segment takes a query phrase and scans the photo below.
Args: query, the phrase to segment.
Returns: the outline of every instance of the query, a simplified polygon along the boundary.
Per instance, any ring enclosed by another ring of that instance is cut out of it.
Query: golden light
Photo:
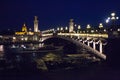
[[[72,36],[70,35],[74,36],[78,36],[87,37],[85,36],[89,37],[87,36],[92,37],[99,37],[108,38],[108,34],[93,34],[95,33],[91,34],[81,33],[58,33],[58,35],[65,36]],[[94,31],[95,30],[91,31],[94,32]],[[83,32],[84,32],[84,31],[83,30]]]

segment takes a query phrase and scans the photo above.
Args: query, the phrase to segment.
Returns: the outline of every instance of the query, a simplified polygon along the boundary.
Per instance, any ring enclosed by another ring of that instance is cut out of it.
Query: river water
[[[15,58],[15,56],[10,58],[8,56],[7,62],[7,66],[5,63],[4,65],[4,60],[3,61],[0,65],[1,66],[5,68],[5,70],[0,70],[0,80],[120,80],[120,78],[119,73],[120,75],[119,63],[119,59],[116,60],[115,57],[112,53],[117,52],[115,53],[119,53],[119,49],[118,51],[115,51],[116,49],[115,45],[113,46],[115,47],[109,47],[114,44],[117,44],[119,43],[114,43],[114,41],[112,42],[110,42],[106,48],[106,51],[104,51],[109,53],[107,53],[108,59],[105,61],[97,61],[97,63],[93,63],[93,65],[91,62],[92,60],[88,63],[90,63],[92,64],[87,65],[89,64],[87,63],[82,64],[80,63],[79,65],[77,62],[79,59],[72,61],[72,63],[74,62],[78,64],[76,64],[72,65],[70,64],[71,62],[62,64],[54,63],[54,65],[50,64],[46,67],[48,67],[51,69],[49,70],[41,70],[33,67],[38,66],[34,64],[34,60],[38,60],[39,63],[39,60],[42,64],[41,57],[39,57],[34,53],[29,54],[29,58],[28,55],[22,55],[22,57],[17,55]],[[47,56],[47,59],[52,60],[56,60],[60,62],[58,63],[61,63],[61,59],[59,55],[55,56],[53,51],[53,53],[49,52],[51,53],[46,53],[45,57],[44,55],[44,60],[45,60]],[[1,53],[0,51],[1,59],[1,60],[4,59],[4,56],[7,53],[5,53],[3,48],[1,47]],[[66,60],[71,61],[71,58],[68,59],[68,57],[63,60]],[[86,59],[82,59],[83,61],[88,62]],[[118,61],[118,63],[114,64],[117,61]],[[23,65],[22,68],[19,66]],[[111,54],[110,52],[112,49],[112,52]],[[52,56],[52,58],[50,57],[48,56]],[[110,59],[113,58],[114,60]],[[5,59],[6,61],[6,56]],[[110,55],[112,54],[112,56]],[[113,55],[114,57],[112,57]],[[118,58],[118,56],[116,57]],[[17,60],[17,64],[16,62]],[[24,62],[24,66],[23,64]],[[67,64],[67,66],[65,65]],[[2,50],[3,49],[3,52]],[[60,53],[61,55],[61,52]],[[115,59],[115,62],[114,61]],[[58,65],[55,65],[56,64]]]

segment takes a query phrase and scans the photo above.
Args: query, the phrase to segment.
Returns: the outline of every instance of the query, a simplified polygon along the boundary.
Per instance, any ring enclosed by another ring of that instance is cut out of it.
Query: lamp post
[[[79,24],[77,28],[77,33],[80,33],[81,26]]]
[[[90,24],[88,24],[86,28],[87,29],[87,33],[89,33],[91,28]]]
[[[115,26],[115,21],[119,19],[120,18],[115,15],[117,14],[113,12],[112,14],[111,12],[111,16],[106,19],[106,23],[112,22],[110,23],[112,24],[110,25]]]
[[[103,24],[101,22],[99,25],[99,33],[102,33],[103,31]]]
[[[119,33],[117,31],[118,29],[117,28],[116,21],[120,18],[115,15],[117,14],[113,12],[112,14],[111,12],[111,16],[107,18],[109,19],[106,20],[106,24],[107,23],[111,22],[110,23],[108,26],[110,27],[108,33],[108,37],[115,38],[115,37],[119,37]]]

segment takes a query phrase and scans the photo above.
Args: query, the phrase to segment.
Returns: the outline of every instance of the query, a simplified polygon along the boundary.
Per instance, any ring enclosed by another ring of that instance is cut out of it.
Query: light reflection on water
[[[0,45],[0,57],[3,57],[4,53],[4,45]]]
[[[4,46],[2,45],[0,45],[0,51],[3,52],[4,50]]]
[[[95,62],[95,60],[87,54],[88,52],[83,49],[84,50],[80,52],[81,54],[80,53],[78,57],[78,54],[70,54],[68,57],[65,52],[64,54],[62,50],[60,51],[56,51],[41,53],[22,53],[22,54],[8,51],[7,54],[5,51],[4,55],[5,54],[6,61],[7,59],[6,63],[10,65],[7,66],[12,66],[12,68],[22,68],[20,67],[24,68],[22,67],[29,68],[30,66],[30,69],[34,67],[36,67],[38,69],[47,70],[47,68],[52,69],[56,69],[54,68],[58,69],[62,68],[63,69],[70,69],[74,67],[85,66],[89,64],[90,63]],[[2,49],[6,51],[7,51],[6,48],[5,50],[3,44],[1,48]],[[97,58],[96,61],[97,63]],[[3,53],[2,54],[3,56]],[[84,55],[85,54],[87,55]]]

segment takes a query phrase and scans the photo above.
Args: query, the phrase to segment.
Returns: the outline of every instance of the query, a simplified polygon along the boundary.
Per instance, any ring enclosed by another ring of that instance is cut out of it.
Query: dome
[[[22,28],[22,32],[27,32],[27,28],[25,23],[24,23]]]

